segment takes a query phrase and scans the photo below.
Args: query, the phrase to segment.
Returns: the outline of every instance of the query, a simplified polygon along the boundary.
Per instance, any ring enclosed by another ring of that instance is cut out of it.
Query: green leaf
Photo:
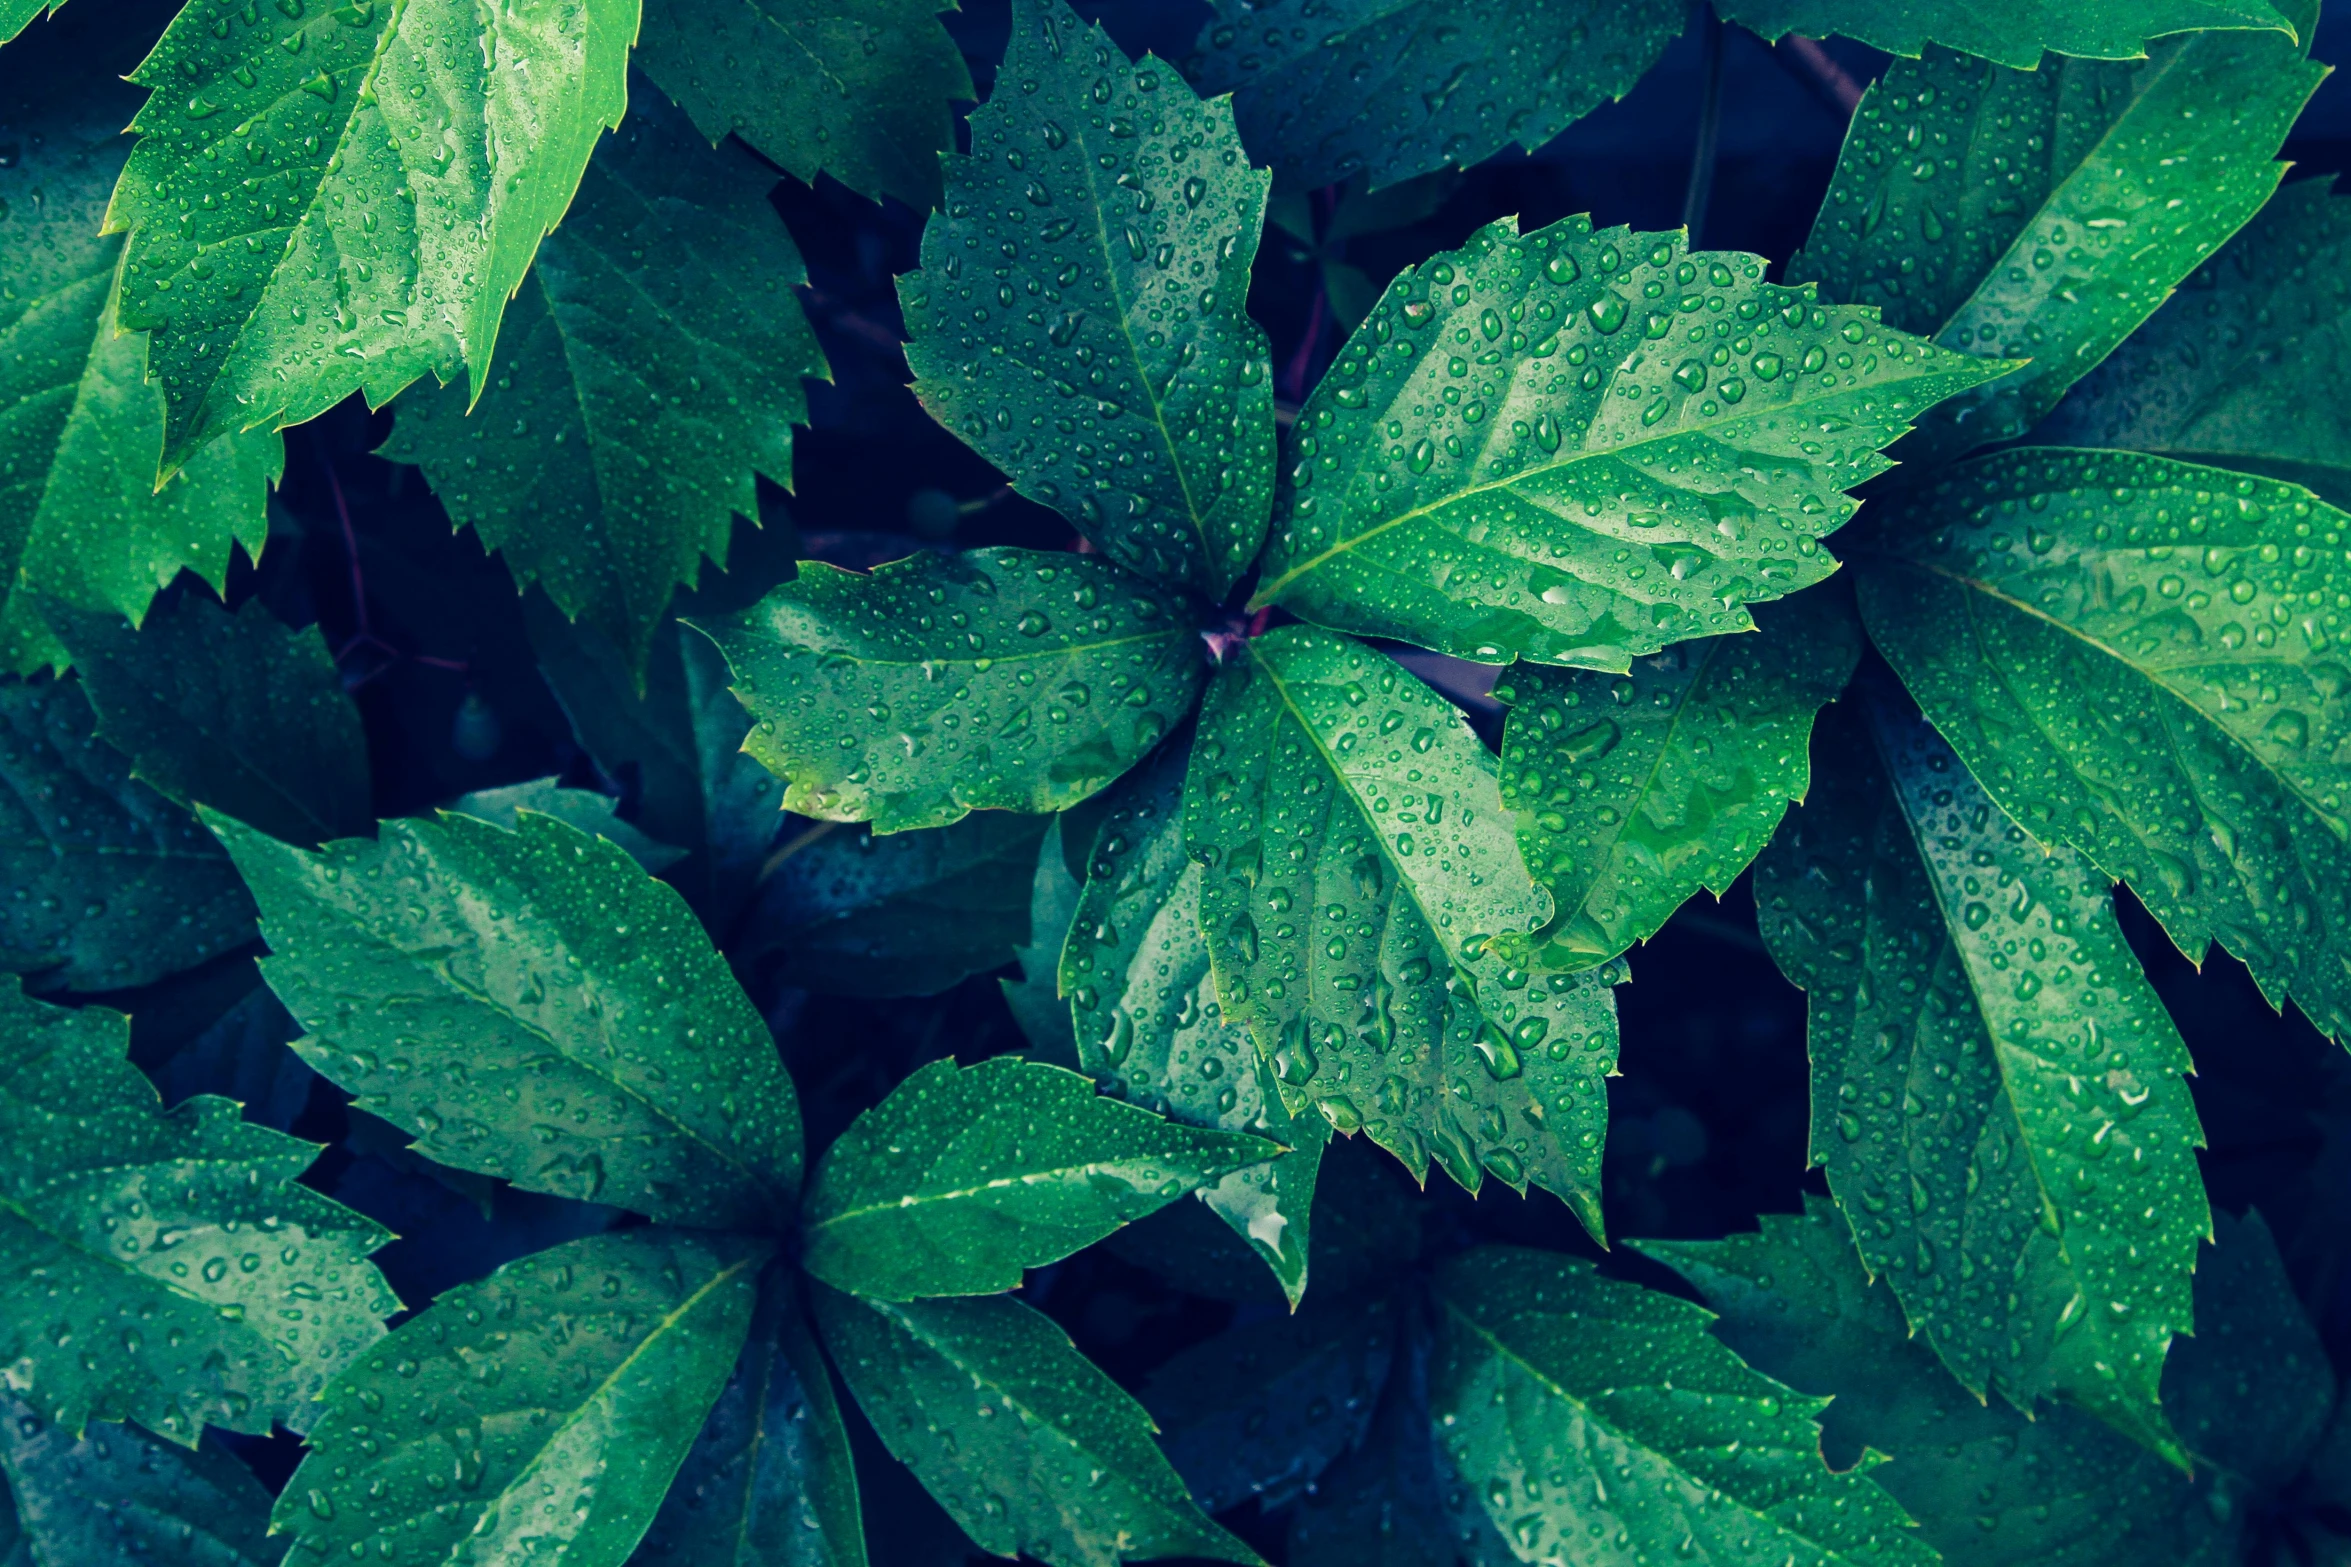
[[[1404,640],[1489,664],[1519,658],[1616,670],[1675,641],[1751,628],[1743,606],[1820,582],[1835,566],[1816,541],[1848,518],[1857,504],[1840,492],[1891,466],[1878,452],[1935,403],[2002,373],[2007,366],[1950,353],[1881,326],[1872,311],[1816,305],[1811,290],[1766,283],[1760,258],[1733,252],[1686,253],[1683,235],[1602,230],[1580,216],[1522,236],[1508,219],[1475,233],[1466,247],[1401,273],[1347,344],[1292,426],[1277,517],[1253,604],[1280,604],[1319,624]]]
[[[154,91],[130,127],[141,135],[108,209],[108,228],[130,231],[118,293],[121,324],[150,332],[148,370],[167,398],[163,466],[174,469],[217,435],[304,422],[356,391],[377,408],[428,371],[444,382],[467,370],[477,397],[485,388],[501,316],[545,234],[562,219],[597,137],[626,112],[626,55],[638,27],[636,0],[596,0],[563,10],[494,16],[462,0],[411,0],[410,4],[237,11],[225,33],[203,7],[184,8],[132,79]]]
[[[1387,657],[1348,638],[1290,626],[1249,641],[1216,675],[1190,756],[1185,830],[1188,853],[1204,867],[1199,904],[1224,1015],[1246,1025],[1294,1114],[1311,1104],[1340,1132],[1365,1131],[1422,1179],[1431,1157],[1472,1193],[1488,1172],[1520,1191],[1530,1181],[1563,1197],[1597,1235],[1606,1077],[1616,1063],[1614,1001],[1605,983],[1589,975],[1530,976],[1506,955],[1508,941],[1541,927],[1551,915],[1550,897],[1526,875],[1498,792],[1495,762],[1458,712]]]
[[[682,114],[655,94],[642,94],[625,126],[597,150],[564,225],[546,239],[509,312],[505,352],[476,405],[460,387],[417,387],[404,396],[383,457],[419,464],[456,524],[471,525],[523,585],[536,581],[569,618],[589,620],[642,669],[674,589],[693,586],[704,556],[724,564],[733,516],[759,517],[754,474],[790,485],[792,425],[808,418],[801,377],[830,377],[820,348],[790,289],[806,280],[800,257],[767,195],[774,176],[743,148],[705,146]]]
[[[2351,777],[2334,758],[2351,727],[2343,708],[2345,618],[2330,602],[2351,580],[2337,562],[2351,519],[2295,487],[2141,455],[2020,448],[1958,468],[1931,494],[1889,510],[1854,541],[1861,602],[1873,636],[1937,726],[2004,811],[2044,840],[2065,842],[2132,888],[2186,953],[2199,959],[2215,941],[2244,961],[2273,1005],[2291,996],[2323,1030],[2351,1040],[2351,847]]]
[[[1061,957],[1060,982],[1077,1040],[1078,1065],[1112,1094],[1189,1124],[1262,1134],[1290,1150],[1269,1162],[1230,1172],[1200,1191],[1200,1199],[1266,1263],[1293,1307],[1308,1286],[1311,1208],[1330,1127],[1319,1115],[1291,1116],[1244,1026],[1222,1014],[1200,912],[1204,871],[1185,851],[1183,806],[1187,748],[1171,745],[1105,793],[1113,803],[1096,834],[1093,858]]]
[[[1294,1314],[1252,1322],[1195,1345],[1158,1367],[1140,1390],[1140,1398],[1164,1434],[1162,1445],[1202,1510],[1217,1514],[1254,1498],[1264,1512],[1281,1506],[1311,1484],[1339,1455],[1362,1444],[1396,1353],[1401,1315],[1387,1298],[1337,1301],[1320,1293]]]
[[[1860,640],[1849,602],[1833,587],[1763,608],[1760,637],[1724,636],[1682,643],[1635,663],[1627,676],[1523,666],[1510,671],[1495,693],[1512,705],[1502,743],[1502,799],[1517,816],[1518,841],[1528,866],[1545,879],[1558,911],[1537,940],[1539,956],[1549,966],[1575,968],[1602,962],[1653,936],[1679,906],[1703,887],[1721,896],[1767,842],[1790,801],[1802,798],[1809,781],[1807,745],[1815,713],[1843,687],[1859,655]]]
[[[635,821],[655,839],[689,850],[687,859],[668,874],[713,930],[731,928],[784,821],[781,781],[740,750],[748,716],[729,688],[725,660],[707,638],[674,623],[657,633],[642,671],[596,630],[567,621],[540,593],[524,597],[524,614],[539,671],[562,705],[582,745],[608,775],[635,777]]]
[[[562,1567],[619,1567],[644,1533],[745,1342],[768,1245],[753,1238],[644,1227],[572,1241],[506,1265],[485,1279],[450,1290],[331,1384],[306,1456],[277,1501],[272,1526],[294,1536],[297,1562],[361,1557],[562,1563]]]
[[[374,831],[366,742],[356,707],[346,694],[318,628],[287,628],[256,598],[232,614],[206,595],[186,591],[156,606],[137,628],[111,610],[83,610],[44,600],[45,615],[71,653],[98,721],[97,735],[131,758],[133,776],[181,805],[205,804],[285,841],[306,844]]]
[[[312,1036],[296,1043],[305,1060],[356,1096],[357,1106],[408,1131],[425,1157],[557,1195],[627,1207],[660,1220],[713,1228],[770,1229],[785,1222],[799,1183],[800,1131],[796,1099],[767,1029],[677,892],[645,875],[619,847],[551,818],[525,812],[512,832],[462,815],[385,822],[379,839],[338,841],[310,854],[210,817],[262,907],[265,979]]]
[[[949,824],[980,807],[1044,813],[1064,808],[1097,791],[1148,752],[1189,709],[1202,677],[1202,654],[1191,616],[1181,599],[1102,560],[1064,553],[993,547],[954,557],[922,553],[862,575],[812,561],[753,609],[707,625],[735,676],[735,692],[757,721],[742,747],[786,782],[785,809],[832,820],[871,821],[878,833]]]
[[[1533,151],[1601,104],[1624,96],[1682,30],[1688,13],[1672,0],[1563,0],[1530,9],[1488,0],[1267,0],[1216,0],[1186,70],[1206,93],[1231,93],[1242,138],[1254,156],[1273,164],[1286,189],[1309,190],[1363,174],[1374,189],[1450,166],[1464,169],[1512,145]]]
[[[1007,965],[1030,934],[1029,907],[1041,841],[1053,819],[982,810],[949,826],[883,836],[820,822],[777,852],[777,862],[729,952],[745,972],[775,955],[779,983],[826,993],[870,997],[938,994],[968,976]]]
[[[129,989],[196,965],[252,939],[253,906],[222,850],[187,813],[133,778],[127,758],[95,738],[95,719],[77,679],[0,682],[0,882],[23,896],[0,899],[0,969],[34,976],[37,985],[87,991]]]
[[[2099,366],[2077,384],[2032,436],[2051,445],[2140,449],[2303,482],[2337,506],[2351,504],[2351,424],[2334,393],[2351,355],[2351,203],[2330,200],[2330,180],[2307,180],[2285,185],[2228,244],[2180,284],[2178,291]]]
[[[285,1542],[266,1538],[272,1498],[245,1466],[217,1443],[191,1449],[160,1440],[132,1426],[95,1422],[78,1437],[14,1396],[0,1398],[0,1465],[28,1560],[13,1555],[5,1560],[26,1567],[148,1567],[156,1561],[186,1562],[199,1567],[273,1567],[285,1553]]]
[[[815,1287],[815,1315],[835,1362],[892,1455],[905,1462],[979,1547],[1001,1556],[1026,1555],[1056,1567],[1117,1567],[1121,1561],[1176,1555],[1255,1565],[1255,1553],[1193,1508],[1179,1479],[1151,1439],[1152,1425],[1141,1407],[1080,1353],[1052,1320],[1011,1298],[918,1301],[890,1305]]]
[[[610,840],[637,861],[649,874],[657,875],[684,856],[686,851],[656,841],[616,814],[618,802],[596,791],[561,787],[553,776],[516,784],[469,792],[458,799],[449,810],[510,829],[518,826],[517,812],[527,810],[558,819],[584,832]]]
[[[784,1264],[767,1269],[742,1354],[632,1562],[633,1567],[863,1567],[867,1560],[856,1474],[829,1372],[804,1317],[800,1284]]]
[[[2140,65],[2057,58],[2017,71],[1932,48],[1917,62],[1898,60],[1863,99],[1806,249],[1788,263],[1789,279],[1818,281],[1827,298],[1882,307],[1887,324],[1954,350],[2032,360],[2027,366],[1934,412],[1900,453],[1906,462],[1938,460],[2024,433],[2256,212],[2277,186],[2286,166],[2271,159],[2325,70],[2304,59],[2290,32],[2193,32],[2155,45]]]
[[[1097,1094],[1085,1076],[1015,1056],[999,1056],[965,1069],[946,1059],[923,1067],[850,1125],[819,1163],[803,1203],[804,1267],[831,1286],[876,1299],[985,1294],[1016,1288],[1024,1270],[1060,1260],[1229,1171],[1272,1158],[1279,1146],[1253,1136],[1187,1127]]]
[[[1589,1537],[1613,1537],[1621,1554],[1665,1560],[1675,1554],[1753,1562],[1934,1564],[1936,1557],[1892,1500],[1862,1472],[1833,1473],[1822,1461],[1815,1418],[1828,1400],[1804,1398],[1744,1365],[1703,1329],[1709,1314],[1679,1299],[1599,1276],[1587,1263],[1544,1252],[1489,1245],[1456,1257],[1438,1273],[1439,1349],[1431,1374],[1432,1407],[1457,1467],[1472,1477],[1492,1522],[1517,1542],[1522,1559],[1567,1558]]]
[[[33,21],[56,10],[63,0],[0,0],[0,44],[12,39]]]
[[[1822,1418],[1824,1451],[1840,1465],[1871,1449],[1892,1457],[1871,1474],[1915,1518],[1948,1567],[2128,1567],[2155,1561],[2219,1566],[2240,1561],[2243,1524],[2302,1463],[2326,1420],[2332,1378],[2311,1373],[2325,1362],[2261,1224],[2216,1216],[2219,1248],[2200,1259],[2195,1288],[2200,1333],[2175,1344],[2164,1374],[2165,1403],[2200,1464],[2193,1480],[2077,1410],[2059,1407],[2030,1420],[2003,1403],[1982,1403],[1951,1379],[1928,1346],[1911,1336],[1892,1291],[1866,1274],[1845,1223],[1825,1201],[1808,1197],[1804,1217],[1764,1215],[1761,1233],[1704,1242],[1635,1242],[1636,1248],[1681,1271],[1723,1317],[1714,1331],[1750,1364],[1806,1393],[1835,1398]]]
[[[952,101],[977,97],[962,54],[937,19],[941,0],[846,4],[837,0],[647,0],[635,58],[647,75],[684,108],[702,134],[715,144],[731,132],[799,180],[811,183],[821,170],[868,198],[895,195],[919,211],[936,206],[940,193],[939,158],[955,147]]]
[[[1814,789],[1757,864],[1756,887],[1763,938],[1783,972],[1808,993],[1813,1110],[1810,1149],[1852,1225],[1868,1267],[1888,1277],[1910,1320],[1972,1394],[1994,1389],[2028,1414],[2041,1396],[2062,1394],[2174,1462],[2185,1460],[2157,1399],[2160,1370],[2173,1333],[2191,1330],[2190,1270],[2210,1223],[2194,1152],[2202,1137],[2183,1077],[2190,1059],[2116,924],[2108,881],[2071,849],[2038,846],[1990,800],[1932,730],[1881,693],[1868,699],[1868,718],[1839,706],[1820,721]]]
[[[917,395],[931,414],[1006,473],[1020,493],[1057,509],[1118,563],[1221,599],[1248,568],[1264,537],[1273,465],[1273,391],[1267,338],[1245,311],[1250,272],[1266,209],[1267,176],[1247,166],[1226,104],[1199,102],[1174,69],[1151,56],[1133,68],[1098,27],[1083,26],[1061,0],[1012,0],[1012,36],[997,81],[1017,85],[971,113],[972,153],[947,159],[947,207],[925,227],[921,270],[899,284]]]
[[[261,1434],[274,1422],[305,1430],[326,1379],[381,1337],[381,1318],[400,1306],[367,1256],[392,1238],[386,1230],[299,1184],[318,1146],[240,1121],[234,1102],[202,1095],[165,1113],[153,1087],[127,1058],[128,1019],[100,1008],[66,1010],[31,1001],[0,985],[0,1356],[10,1367],[9,1387],[41,1416],[79,1434],[90,1420],[131,1419],[181,1444],[193,1445],[207,1424]]]
[[[1011,954],[1022,970],[1021,979],[999,978],[1000,990],[1030,1048],[1031,1058],[1074,1070],[1078,1064],[1070,1007],[1059,995],[1058,963],[1083,886],[1069,867],[1062,845],[1069,817],[1057,815],[1048,826],[1039,848],[1030,894],[1026,942],[1014,946]]]
[[[2196,30],[2267,30],[2292,36],[2291,25],[2263,0],[1992,0],[1723,0],[1722,17],[1774,42],[1790,32],[1814,38],[1841,35],[1890,53],[1917,58],[1933,43],[2027,72],[2041,65],[2043,52],[2102,60],[2140,60],[2155,39]]]
[[[139,619],[158,589],[185,567],[223,587],[235,544],[258,557],[266,534],[264,500],[282,467],[282,442],[273,434],[242,435],[204,452],[159,488],[156,481],[164,434],[164,395],[145,383],[146,344],[137,334],[118,334],[109,297],[123,241],[100,233],[108,196],[130,148],[119,132],[127,110],[120,86],[95,69],[61,90],[40,61],[10,57],[24,72],[0,87],[0,122],[19,151],[0,171],[0,273],[10,280],[0,311],[0,461],[0,665],[24,673],[66,658],[38,611],[42,594]],[[42,8],[18,11],[0,0],[0,40],[12,34]]]

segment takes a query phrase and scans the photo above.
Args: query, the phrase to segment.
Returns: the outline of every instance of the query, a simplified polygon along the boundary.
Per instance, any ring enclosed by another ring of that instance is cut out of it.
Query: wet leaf
[[[658,842],[616,814],[618,802],[596,791],[561,787],[554,777],[466,793],[448,809],[509,829],[518,826],[517,813],[524,810],[551,816],[587,833],[607,839],[623,849],[649,873],[657,875],[684,856],[684,850]]]
[[[266,1538],[272,1498],[247,1468],[216,1441],[192,1449],[165,1442],[134,1426],[94,1421],[78,1438],[15,1396],[0,1396],[0,1465],[23,1544],[19,1554],[5,1558],[15,1567],[140,1567],[159,1561],[187,1562],[202,1567],[273,1567],[285,1554],[286,1542]]]
[[[1811,37],[1845,36],[1897,55],[1917,57],[1932,43],[2021,70],[2034,70],[2045,52],[2102,60],[2134,60],[2144,56],[2155,39],[2196,30],[2267,30],[2291,33],[2290,23],[2263,0],[1992,0],[1734,0],[1725,0],[1721,15],[1773,42],[1790,32]]]

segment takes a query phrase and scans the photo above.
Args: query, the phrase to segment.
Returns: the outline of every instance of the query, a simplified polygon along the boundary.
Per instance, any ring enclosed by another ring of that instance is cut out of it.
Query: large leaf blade
[[[1082,25],[1061,0],[1017,0],[1001,80],[1019,85],[973,112],[972,154],[949,158],[947,208],[925,228],[922,269],[900,283],[917,394],[933,415],[1007,473],[1021,493],[1056,508],[1121,564],[1221,599],[1248,567],[1265,534],[1273,455],[1273,395],[1267,339],[1245,310],[1251,263],[1264,220],[1268,181],[1244,160],[1226,105],[1200,102],[1173,69],[1152,58],[1131,67],[1099,28]]]
[[[1918,58],[1931,43],[2024,71],[2038,66],[2044,52],[2104,60],[2142,59],[2154,39],[2197,30],[2243,30],[2291,33],[2289,22],[2264,0],[1994,0],[1895,0],[1725,0],[1723,16],[1773,42],[1791,32],[1810,37],[1845,36],[1897,55]]]
[[[30,1553],[13,1553],[6,1558],[21,1567],[142,1567],[154,1561],[175,1559],[206,1567],[276,1567],[286,1543],[267,1538],[271,1498],[243,1463],[215,1443],[191,1449],[162,1441],[131,1425],[94,1424],[77,1436],[12,1396],[0,1400],[0,1471],[5,1471],[8,1503]]]
[[[356,1095],[358,1106],[405,1129],[426,1157],[556,1195],[618,1204],[660,1219],[713,1227],[765,1230],[782,1224],[797,1192],[801,1151],[798,1105],[770,1034],[679,894],[645,875],[620,847],[548,817],[523,813],[512,832],[465,816],[386,822],[378,840],[337,840],[313,855],[212,817],[263,909],[264,977],[311,1035],[296,1046],[317,1069]]]
[[[1880,324],[1874,312],[1815,303],[1811,290],[1766,283],[1760,258],[1729,252],[1688,253],[1683,236],[1594,229],[1585,217],[1521,235],[1511,219],[1487,226],[1463,248],[1400,274],[1346,344],[1290,430],[1284,482],[1254,604],[1279,604],[1320,625],[1404,640],[1480,662],[1538,661],[1616,670],[1676,640],[1751,629],[1744,606],[1822,581],[1834,566],[1816,541],[1848,518],[1857,504],[1841,492],[1890,466],[1880,451],[1934,404],[2003,372],[2005,365],[1952,353]]]

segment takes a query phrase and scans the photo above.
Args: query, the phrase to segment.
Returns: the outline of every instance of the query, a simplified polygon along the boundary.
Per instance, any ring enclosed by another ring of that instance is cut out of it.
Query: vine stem
[[[1681,217],[1690,249],[1697,250],[1714,178],[1719,137],[1721,80],[1724,46],[1724,26],[1706,0],[1695,0],[1692,17],[1701,37],[1703,83],[1694,153]]]

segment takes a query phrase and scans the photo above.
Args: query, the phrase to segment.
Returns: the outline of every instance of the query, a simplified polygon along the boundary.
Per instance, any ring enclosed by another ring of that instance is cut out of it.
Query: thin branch
[[[1774,49],[1774,57],[1800,82],[1822,99],[1823,103],[1841,118],[1850,119],[1865,90],[1827,51],[1819,41],[1792,33],[1780,39]]]
[[[1698,0],[1693,7],[1701,37],[1703,86],[1695,145],[1682,216],[1691,250],[1697,249],[1711,195],[1719,138],[1721,87],[1725,27],[1705,0]]]

